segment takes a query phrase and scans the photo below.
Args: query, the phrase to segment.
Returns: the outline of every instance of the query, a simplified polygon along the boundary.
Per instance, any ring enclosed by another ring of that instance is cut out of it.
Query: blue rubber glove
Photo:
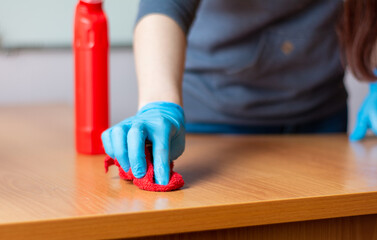
[[[358,141],[364,138],[369,128],[373,131],[373,133],[377,135],[377,83],[371,83],[370,86],[370,92],[369,94],[364,101],[359,110],[357,117],[356,124],[355,128],[353,132],[350,136],[350,140],[353,141]],[[374,73],[377,74],[377,72],[375,69]]]
[[[167,185],[170,178],[170,161],[177,159],[183,153],[185,146],[185,125],[183,109],[179,105],[168,102],[154,102],[148,104],[141,108],[135,116],[126,119],[103,132],[101,137],[106,153],[111,157],[117,159],[123,169],[127,172],[131,166],[132,172],[136,178],[141,178],[146,174],[145,145],[145,141],[148,140],[152,142],[152,149],[155,178],[156,183],[162,185]]]

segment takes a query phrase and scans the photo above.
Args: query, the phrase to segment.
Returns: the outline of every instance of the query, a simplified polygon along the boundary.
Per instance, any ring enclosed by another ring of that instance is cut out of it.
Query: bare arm
[[[199,0],[141,0],[134,35],[134,48],[139,89],[139,112],[134,116],[126,119],[105,131],[102,135],[102,140],[107,154],[111,157],[117,159],[123,169],[131,169],[133,174],[137,179],[145,176],[147,168],[145,149],[145,143],[147,139],[152,142],[154,171],[156,183],[160,185],[167,185],[170,180],[170,162],[176,159],[183,153],[185,146],[185,122],[183,109],[177,105],[182,105],[182,82],[186,45],[186,35],[195,15]]]
[[[138,79],[139,89],[139,109],[145,105],[152,102],[159,101],[173,102],[182,106],[182,81],[184,66],[186,43],[186,37],[183,31],[175,21],[168,17],[160,14],[150,14],[141,19],[136,26],[134,36],[134,49],[136,65],[136,71]]]

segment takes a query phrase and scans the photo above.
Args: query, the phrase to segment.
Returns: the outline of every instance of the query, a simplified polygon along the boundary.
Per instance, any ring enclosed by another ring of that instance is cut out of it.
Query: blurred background
[[[24,105],[56,103],[73,104],[73,58],[71,46],[73,34],[73,15],[77,0],[0,0],[0,105]],[[138,0],[106,0],[104,6],[108,18],[111,43],[110,60],[110,88],[111,120],[112,124],[132,115],[137,111],[137,86],[132,49],[132,32],[138,6]],[[348,72],[345,80],[349,94],[349,129],[353,128],[357,111],[368,91],[367,84],[356,81]]]

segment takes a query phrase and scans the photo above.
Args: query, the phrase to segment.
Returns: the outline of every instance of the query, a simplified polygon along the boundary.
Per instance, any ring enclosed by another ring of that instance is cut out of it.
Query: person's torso
[[[187,110],[188,121],[197,122],[211,122],[216,117],[216,121],[223,123],[256,124],[263,122],[272,124],[290,121],[302,121],[321,115],[325,115],[344,104],[346,95],[342,81],[343,73],[335,29],[341,8],[342,0],[212,0],[202,0],[195,20],[189,33],[184,82],[184,99]],[[339,101],[332,106],[325,106],[325,102],[335,100]]]

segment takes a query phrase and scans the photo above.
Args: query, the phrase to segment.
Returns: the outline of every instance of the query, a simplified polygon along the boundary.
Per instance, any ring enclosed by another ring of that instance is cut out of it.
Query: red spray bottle
[[[104,151],[100,137],[102,132],[107,129],[109,124],[108,95],[108,50],[109,46],[108,39],[108,31],[106,15],[102,9],[102,0],[80,0],[76,7],[74,26],[74,39],[75,77],[75,131],[76,149],[78,153],[89,154],[102,154]]]

